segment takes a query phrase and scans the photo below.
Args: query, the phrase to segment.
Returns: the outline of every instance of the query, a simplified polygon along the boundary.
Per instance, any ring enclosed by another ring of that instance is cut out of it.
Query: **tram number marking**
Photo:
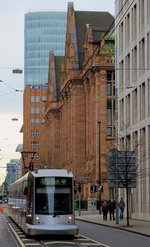
[[[63,178],[61,179],[60,177],[60,179],[48,177],[46,178],[41,178],[40,181],[40,185],[67,185],[67,179]]]

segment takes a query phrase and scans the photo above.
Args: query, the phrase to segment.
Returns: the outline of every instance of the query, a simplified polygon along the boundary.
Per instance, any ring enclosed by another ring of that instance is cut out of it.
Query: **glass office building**
[[[65,52],[66,27],[67,14],[64,12],[31,12],[26,14],[25,15],[25,20],[24,41],[25,45],[24,50],[24,68],[25,66],[24,75],[24,82],[25,86],[29,84],[33,85],[46,84],[48,79],[48,75],[49,53],[50,51],[54,51],[54,55],[60,56],[64,56]]]

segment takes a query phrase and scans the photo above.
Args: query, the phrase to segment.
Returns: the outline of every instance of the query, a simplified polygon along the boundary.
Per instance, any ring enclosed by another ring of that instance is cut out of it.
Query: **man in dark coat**
[[[103,220],[107,220],[108,209],[108,205],[106,201],[104,201],[104,203],[102,205],[103,216]]]
[[[114,200],[112,199],[109,203],[109,208],[110,220],[115,220],[115,216],[114,215],[116,206]]]

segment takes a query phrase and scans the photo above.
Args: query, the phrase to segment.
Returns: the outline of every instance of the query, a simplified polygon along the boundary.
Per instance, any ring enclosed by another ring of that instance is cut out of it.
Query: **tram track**
[[[17,241],[19,246],[22,247],[82,247],[88,247],[86,246],[93,247],[107,247],[107,246],[93,240],[81,235],[77,235],[73,238],[71,238],[63,236],[54,236],[30,237],[25,234],[14,221],[7,217],[6,219],[7,221],[8,226],[11,232]]]

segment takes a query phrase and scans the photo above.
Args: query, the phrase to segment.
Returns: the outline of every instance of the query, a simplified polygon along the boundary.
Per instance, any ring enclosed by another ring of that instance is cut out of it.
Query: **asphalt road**
[[[112,228],[85,222],[80,221],[76,220],[76,223],[79,227],[79,233],[89,238],[99,242],[110,247],[149,247],[150,245],[150,238],[139,235],[132,233]]]
[[[7,222],[6,224],[6,219],[3,214],[0,214],[0,247],[18,247],[17,243],[10,231],[8,229]]]

